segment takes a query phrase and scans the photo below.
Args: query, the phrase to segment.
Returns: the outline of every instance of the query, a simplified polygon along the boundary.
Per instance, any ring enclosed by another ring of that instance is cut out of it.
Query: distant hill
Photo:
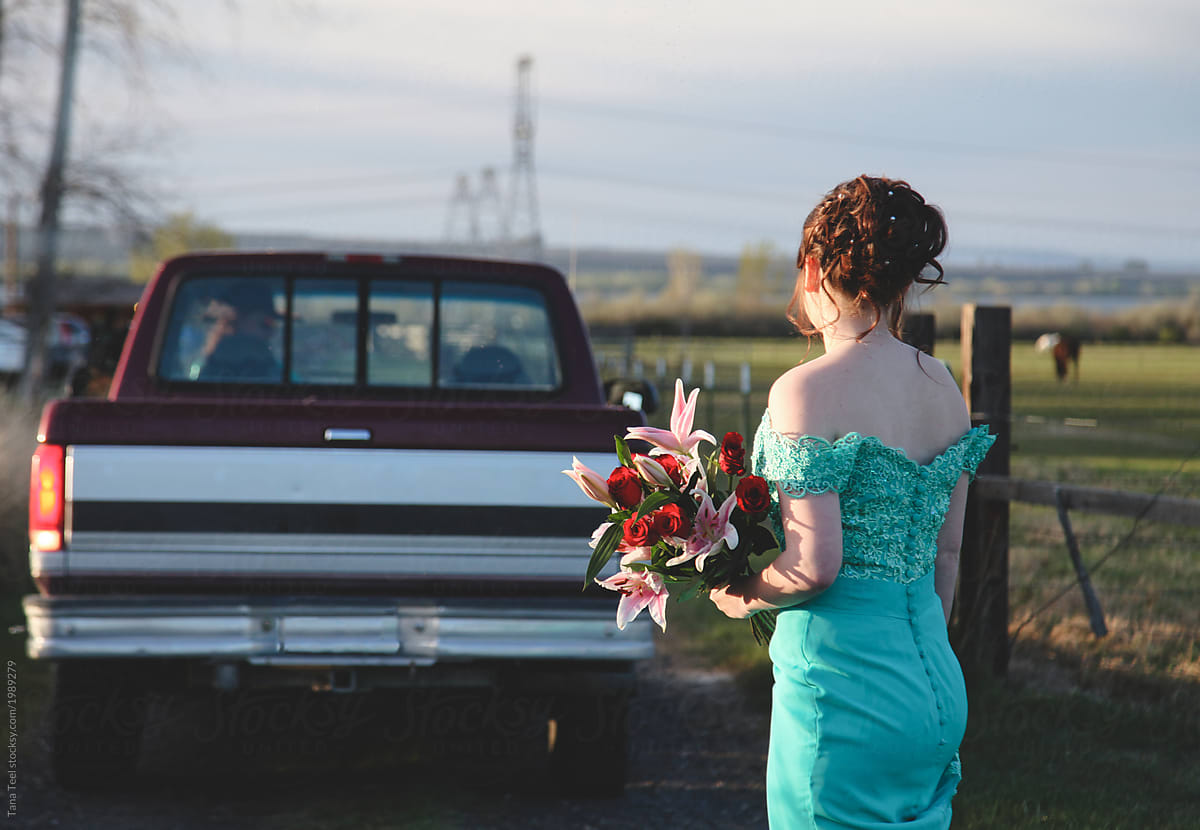
[[[234,233],[238,250],[291,250],[431,254],[512,258],[543,261],[566,273],[591,274],[620,273],[661,274],[665,280],[669,251],[639,250],[599,247],[572,249],[552,246],[541,250],[528,245],[493,246],[447,243],[438,241],[332,237],[307,234],[263,233]],[[963,283],[984,280],[1023,283],[1023,290],[1040,285],[1067,284],[1079,289],[1080,279],[1089,283],[1085,289],[1143,293],[1147,281],[1159,282],[1151,293],[1158,293],[1169,284],[1186,288],[1200,282],[1200,268],[1164,270],[1136,260],[1121,264],[1089,264],[1086,259],[1056,253],[963,249],[946,258],[947,275]],[[64,269],[83,277],[90,275],[118,276],[128,272],[129,254],[136,241],[132,231],[100,226],[67,226],[60,235],[60,256]],[[703,278],[736,275],[739,267],[739,255],[697,252]],[[26,273],[32,265],[35,244],[33,228],[22,227],[18,234],[18,254]],[[793,252],[781,251],[779,265],[791,269]],[[0,257],[5,255],[3,238],[0,234]]]

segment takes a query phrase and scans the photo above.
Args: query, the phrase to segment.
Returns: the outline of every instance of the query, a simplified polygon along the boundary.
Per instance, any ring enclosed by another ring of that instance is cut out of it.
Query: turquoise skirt
[[[803,828],[883,828],[898,824],[916,830],[950,827],[952,798],[961,777],[957,751],[965,729],[967,702],[962,672],[948,641],[942,608],[930,574],[911,584],[842,577],[813,601],[782,610],[770,648],[775,677],[767,776],[768,814],[772,830],[799,830]]]

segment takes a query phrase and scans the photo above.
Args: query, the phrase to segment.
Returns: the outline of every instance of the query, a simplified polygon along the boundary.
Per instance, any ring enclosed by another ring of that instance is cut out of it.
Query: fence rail
[[[1070,510],[1137,518],[1160,522],[1200,527],[1200,500],[1180,498],[1043,481],[1011,478],[992,475],[980,475],[976,481],[976,491],[983,499],[1016,502],[1053,507],[1059,507],[1058,493],[1061,493],[1063,506]]]
[[[1083,560],[1069,517],[1069,510],[1135,518],[1135,523],[1145,520],[1200,527],[1200,500],[1178,498],[1152,494],[1113,490],[993,475],[979,475],[973,486],[974,496],[984,502],[1019,502],[1055,508],[1060,522],[1079,586],[1088,612],[1091,629],[1098,638],[1106,636],[1108,629],[1101,604]],[[1059,592],[1051,601],[1029,615],[1010,636],[1010,647],[1020,629],[1047,607],[1065,594],[1065,590]],[[1115,548],[1093,565],[1098,566],[1114,552]],[[1123,545],[1128,535],[1116,547]]]

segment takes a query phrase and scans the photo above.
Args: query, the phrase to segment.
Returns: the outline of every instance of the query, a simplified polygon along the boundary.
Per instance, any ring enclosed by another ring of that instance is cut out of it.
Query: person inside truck
[[[280,382],[282,374],[282,366],[271,345],[277,338],[281,316],[276,310],[270,287],[247,280],[236,284],[210,302],[205,316],[209,325],[203,351],[205,358],[197,379],[203,381]]]

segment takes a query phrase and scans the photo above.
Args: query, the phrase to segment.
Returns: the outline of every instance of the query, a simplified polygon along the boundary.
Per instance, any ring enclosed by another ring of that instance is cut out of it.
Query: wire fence
[[[688,390],[698,385],[702,390],[698,403],[697,422],[714,434],[734,430],[750,438],[766,404],[768,386],[759,377],[757,386],[751,361],[718,362],[710,359],[697,361],[686,355],[672,359],[660,355],[649,361],[608,350],[597,350],[596,360],[601,379],[622,378],[651,381],[657,388],[661,403],[659,412],[650,414],[650,419],[664,421],[668,418],[674,380],[681,379]]]
[[[1200,457],[1200,446],[1197,446],[1183,457],[1174,471],[1164,479],[1161,485],[1140,508],[1127,531],[1101,555],[1088,565],[1081,575],[1078,571],[1075,577],[1064,581],[1061,586],[1032,610],[1022,615],[1022,620],[1010,629],[1010,647],[1015,643],[1023,630],[1032,622],[1074,591],[1082,588],[1087,604],[1100,601],[1095,595],[1088,596],[1090,579],[1118,554],[1131,552],[1131,543],[1144,523],[1181,475],[1188,464]],[[1173,594],[1193,596],[1196,590],[1190,587],[1170,588],[1155,587],[1152,591],[1121,587],[1113,588],[1106,585],[1104,594],[1114,593],[1145,598],[1151,595]],[[1064,510],[1060,510],[1067,546],[1078,544],[1073,538]],[[1093,630],[1099,637],[1106,633],[1102,622],[1097,626],[1093,611]],[[1030,590],[1035,584],[1031,581],[1024,584],[1010,585],[1010,595],[1014,588]],[[1200,501],[1192,500],[1191,510],[1200,512]]]

